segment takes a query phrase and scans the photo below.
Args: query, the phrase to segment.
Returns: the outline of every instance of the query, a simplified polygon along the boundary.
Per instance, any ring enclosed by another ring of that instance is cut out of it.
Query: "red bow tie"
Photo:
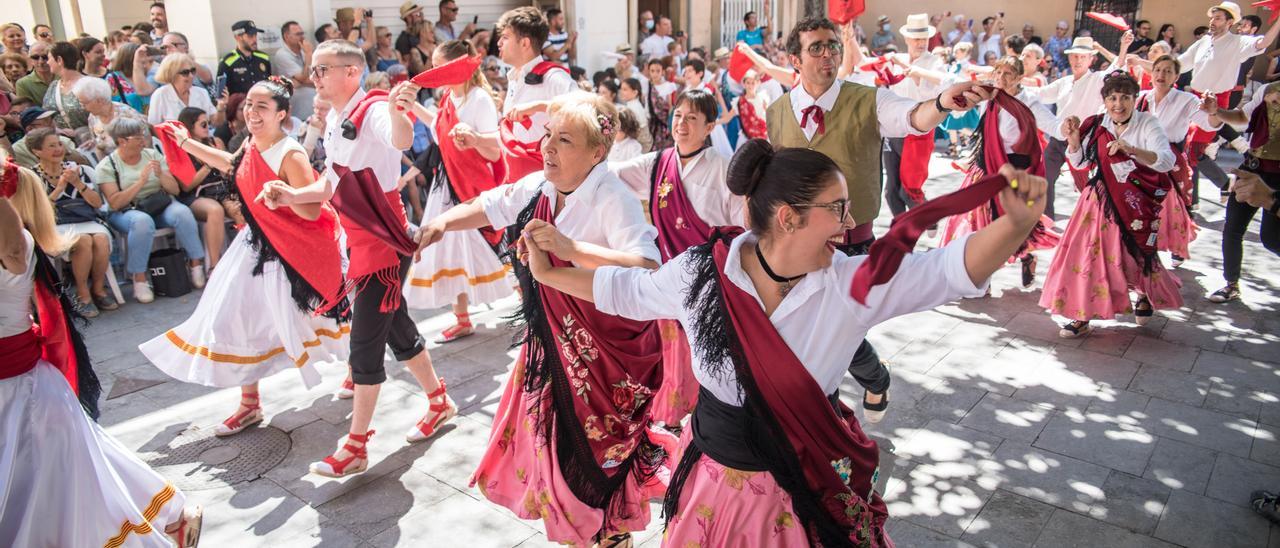
[[[817,129],[816,135],[822,135],[825,131],[824,110],[819,106],[815,104],[802,109],[802,117],[801,124],[802,128],[807,127],[811,118],[816,125]]]

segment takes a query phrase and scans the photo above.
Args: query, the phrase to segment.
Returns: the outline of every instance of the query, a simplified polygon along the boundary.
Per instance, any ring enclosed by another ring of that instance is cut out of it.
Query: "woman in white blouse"
[[[1202,99],[1194,94],[1173,88],[1181,72],[1181,65],[1177,58],[1167,55],[1155,58],[1149,71],[1153,89],[1141,92],[1136,104],[1136,110],[1149,112],[1154,116],[1170,141],[1170,146],[1176,161],[1175,168],[1171,173],[1175,187],[1163,200],[1160,218],[1161,222],[1157,242],[1159,250],[1172,252],[1171,266],[1178,267],[1189,257],[1189,243],[1195,239],[1198,228],[1191,218],[1189,210],[1193,182],[1184,147],[1190,124],[1201,128],[1216,129],[1202,105],[1213,98]]]
[[[153,125],[177,119],[184,108],[193,107],[205,110],[211,118],[211,123],[216,126],[223,123],[225,111],[225,102],[220,98],[216,106],[206,90],[193,84],[197,69],[195,61],[189,54],[175,53],[166,56],[157,71],[155,77],[156,81],[165,84],[152,93],[148,115],[148,122]]]
[[[489,499],[526,519],[543,519],[549,541],[564,543],[613,545],[627,542],[629,532],[643,530],[649,521],[648,495],[641,488],[660,463],[662,451],[647,439],[650,403],[661,378],[661,346],[657,326],[652,322],[633,322],[601,314],[588,303],[535,283],[526,268],[515,266],[524,294],[525,344],[503,394],[488,447],[472,480]],[[624,183],[610,172],[605,161],[617,130],[616,107],[597,95],[576,91],[555,101],[548,111],[550,119],[542,146],[545,169],[489,191],[436,217],[416,234],[420,249],[439,241],[445,232],[491,226],[533,238],[559,262],[590,268],[612,265],[656,269],[659,258],[655,229],[646,222],[641,205]]]
[[[1005,166],[1000,173],[1019,183],[1017,192],[1006,186],[999,198],[1007,214],[980,231],[945,248],[907,256],[887,284],[871,288],[864,306],[849,297],[854,274],[869,257],[838,254],[830,241],[852,226],[846,185],[835,163],[817,151],[795,148],[775,152],[767,142],[753,139],[742,147],[729,167],[728,186],[747,200],[749,232],[717,234],[709,244],[692,247],[655,271],[633,267],[568,268],[552,265],[537,238],[526,237],[530,268],[540,282],[594,303],[601,312],[640,320],[673,319],[683,324],[693,349],[693,369],[702,388],[694,415],[700,428],[684,430],[685,457],[673,475],[664,510],[669,519],[664,544],[683,546],[690,540],[713,546],[838,544],[851,538],[874,539],[873,545],[886,545],[884,502],[871,490],[878,463],[878,449],[835,395],[859,344],[871,327],[895,316],[928,309],[961,297],[981,295],[988,279],[1020,245],[1043,211],[1045,180]],[[807,458],[794,450],[803,436],[817,434],[842,447],[830,451],[805,443]],[[800,426],[793,419],[802,415],[819,417]]]
[[[1156,250],[1161,204],[1166,194],[1173,190],[1169,172],[1175,168],[1175,156],[1156,116],[1134,109],[1140,86],[1130,74],[1115,71],[1105,77],[1101,91],[1105,111],[1082,122],[1074,116],[1067,117],[1061,130],[1068,144],[1067,158],[1080,172],[1076,182],[1081,194],[1047,274],[1039,304],[1051,313],[1073,320],[1061,328],[1059,336],[1072,339],[1089,334],[1092,319],[1112,319],[1118,314],[1134,313],[1136,323],[1143,326],[1156,310],[1181,307],[1180,280],[1163,268]],[[1130,288],[1138,295],[1131,301]]]

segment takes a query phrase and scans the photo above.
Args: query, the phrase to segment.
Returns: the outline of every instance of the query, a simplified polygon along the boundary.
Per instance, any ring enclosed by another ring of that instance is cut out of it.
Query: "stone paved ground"
[[[1211,199],[1202,205],[1199,220],[1203,229],[1190,261],[1178,270],[1187,307],[1162,314],[1141,329],[1130,320],[1100,323],[1097,333],[1083,340],[1061,341],[1054,321],[1035,305],[1040,292],[1016,288],[1018,269],[1009,266],[995,277],[993,298],[968,300],[888,322],[871,332],[874,344],[893,364],[892,406],[885,421],[869,428],[884,448],[884,493],[893,517],[889,528],[898,546],[1232,546],[1280,548],[1280,531],[1246,508],[1251,489],[1280,489],[1280,264],[1259,245],[1254,222],[1246,248],[1244,302],[1213,306],[1202,297],[1219,287],[1221,205]],[[193,456],[176,443],[210,428],[234,409],[239,391],[211,389],[172,381],[142,359],[135,345],[188,317],[198,295],[143,306],[132,304],[100,318],[87,333],[107,394],[102,422],[124,445],[140,452],[205,508],[205,546],[425,546],[542,546],[548,544],[538,523],[521,521],[487,501],[467,481],[483,449],[512,357],[502,319],[512,302],[475,315],[481,334],[431,352],[463,412],[446,433],[428,444],[406,445],[401,434],[426,411],[427,402],[405,370],[389,362],[392,379],[384,385],[370,450],[374,465],[368,473],[338,482],[308,475],[306,464],[329,453],[346,429],[349,403],[330,396],[341,380],[342,366],[324,366],[325,383],[309,392],[288,372],[262,383],[269,426],[282,432],[274,437],[257,432],[239,447],[215,447]],[[430,338],[452,319],[440,311],[414,316]],[[1059,185],[1059,206],[1068,212],[1076,194],[1065,181]],[[935,192],[956,187],[959,176],[947,173],[929,187]],[[660,530],[656,525],[637,537],[646,546],[658,546]],[[267,470],[243,478],[251,459]],[[947,161],[934,160],[937,173],[948,172]],[[848,385],[844,396],[854,402],[860,395]],[[1050,261],[1041,257],[1041,277]]]

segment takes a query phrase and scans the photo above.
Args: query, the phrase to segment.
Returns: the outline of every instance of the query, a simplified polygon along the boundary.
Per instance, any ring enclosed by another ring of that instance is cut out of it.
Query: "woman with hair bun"
[[[1067,158],[1079,171],[1075,182],[1081,194],[1047,274],[1039,304],[1051,313],[1071,319],[1058,333],[1062,338],[1077,338],[1089,334],[1091,319],[1113,319],[1117,314],[1133,312],[1137,325],[1145,325],[1156,309],[1181,308],[1180,280],[1165,269],[1156,253],[1162,205],[1167,194],[1173,191],[1170,173],[1176,166],[1175,156],[1156,116],[1134,108],[1140,85],[1130,74],[1121,72],[1109,74],[1103,81],[1104,113],[1091,116],[1083,122],[1071,115],[1064,120],[1062,131],[1068,145]],[[1131,301],[1130,289],[1136,293],[1138,299]]]
[[[248,230],[241,230],[210,279],[191,318],[138,347],[145,356],[160,369],[178,380],[216,387],[241,386],[242,398],[237,412],[216,427],[216,436],[231,436],[263,420],[257,381],[283,370],[298,370],[304,384],[311,388],[321,380],[315,362],[346,360],[348,351],[347,305],[338,244],[336,214],[325,204],[298,204],[272,209],[255,199],[266,182],[279,179],[294,187],[310,185],[316,176],[301,145],[285,134],[280,125],[288,118],[292,87],[288,80],[274,77],[257,83],[247,92],[242,111],[250,137],[235,155],[193,138],[185,126],[175,121],[158,128],[172,166],[186,159],[188,169],[194,169],[186,155],[190,154],[208,167],[236,175],[229,190],[239,201]]]
[[[648,494],[643,488],[665,460],[664,451],[646,437],[652,401],[662,379],[661,342],[656,322],[628,320],[600,313],[590,302],[537,283],[519,259],[514,266],[523,293],[524,346],[503,393],[487,449],[471,481],[490,500],[526,519],[543,519],[549,541],[580,545],[629,546],[630,532],[644,530],[650,518]],[[615,106],[597,95],[576,91],[551,103],[546,137],[542,141],[543,168],[512,184],[496,188],[435,218],[416,234],[421,249],[438,242],[447,231],[508,227],[508,237],[526,242],[517,246],[520,256],[528,252],[527,241],[536,240],[557,265],[593,268],[610,265],[650,269],[658,267],[657,231],[645,221],[641,205],[624,183],[609,171],[606,160],[618,129]]]
[[[729,160],[709,144],[710,137],[717,124],[717,101],[714,95],[703,89],[691,89],[681,93],[675,100],[671,128],[674,146],[646,154],[628,162],[614,163],[610,166],[638,197],[648,201],[650,218],[658,230],[658,242],[664,263],[693,246],[704,242],[714,226],[744,226],[744,201],[730,191],[725,181]],[[697,394],[697,382],[692,373],[688,343],[677,322],[660,319],[663,342],[663,384],[655,399],[652,414],[656,424],[676,433],[680,431],[682,419],[693,409]]]
[[[873,486],[879,463],[878,446],[863,432],[853,412],[838,400],[838,389],[858,344],[872,326],[899,315],[928,309],[962,297],[982,295],[986,281],[1023,242],[1043,211],[1045,181],[1005,165],[999,172],[1018,189],[993,176],[982,188],[999,192],[1006,214],[985,228],[941,249],[905,256],[883,285],[871,287],[860,302],[849,297],[864,264],[875,264],[885,248],[873,247],[869,256],[846,256],[833,245],[852,225],[846,184],[837,164],[820,152],[799,148],[776,150],[765,140],[747,141],[729,164],[728,187],[746,200],[748,232],[732,229],[713,234],[709,242],[692,247],[657,270],[613,266],[577,267],[553,263],[537,238],[525,236],[530,271],[541,283],[593,304],[601,312],[638,320],[673,319],[684,327],[693,351],[693,370],[701,387],[691,429],[685,429],[679,468],[672,475],[663,510],[668,522],[663,545],[744,546],[893,546],[884,530],[888,510]],[[925,206],[902,217],[901,222],[923,217],[936,206]],[[919,236],[931,219],[911,225]]]

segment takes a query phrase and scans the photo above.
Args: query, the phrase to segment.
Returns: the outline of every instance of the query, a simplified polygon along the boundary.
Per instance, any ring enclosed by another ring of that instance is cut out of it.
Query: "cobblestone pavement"
[[[888,418],[867,428],[882,444],[883,491],[892,517],[889,531],[899,546],[1239,546],[1280,548],[1280,531],[1246,507],[1251,489],[1280,490],[1280,264],[1258,244],[1256,219],[1246,242],[1244,301],[1214,306],[1203,297],[1221,286],[1219,242],[1224,210],[1208,183],[1198,218],[1202,230],[1191,259],[1178,270],[1186,308],[1162,313],[1141,329],[1128,317],[1099,323],[1095,334],[1082,340],[1059,340],[1055,321],[1035,305],[1040,291],[1020,289],[1015,265],[995,275],[992,298],[967,300],[891,321],[873,330],[870,339],[890,362],[894,377]],[[210,429],[234,410],[239,390],[209,388],[172,381],[144,360],[135,345],[184,320],[193,310],[199,294],[106,312],[88,329],[89,345],[105,387],[102,424],[205,507],[204,546],[424,546],[547,546],[540,523],[523,521],[487,501],[467,482],[485,445],[513,355],[503,320],[515,301],[472,313],[480,333],[444,347],[431,345],[431,355],[463,412],[443,434],[429,443],[408,446],[401,435],[426,411],[427,401],[405,369],[387,359],[391,377],[381,392],[370,451],[373,464],[368,473],[338,481],[308,475],[307,464],[331,452],[345,431],[351,403],[334,399],[344,366],[326,363],[324,384],[310,391],[289,371],[262,382],[266,426],[242,434],[234,443],[207,439]],[[960,182],[946,161],[935,157],[931,194],[951,189]],[[441,310],[414,315],[429,339],[450,323],[451,315]],[[1068,212],[1077,195],[1065,177],[1058,185],[1059,207]],[[658,546],[661,528],[656,523],[636,538],[640,546]],[[844,393],[849,402],[861,397],[850,380]],[[1050,260],[1040,259],[1041,278]]]

